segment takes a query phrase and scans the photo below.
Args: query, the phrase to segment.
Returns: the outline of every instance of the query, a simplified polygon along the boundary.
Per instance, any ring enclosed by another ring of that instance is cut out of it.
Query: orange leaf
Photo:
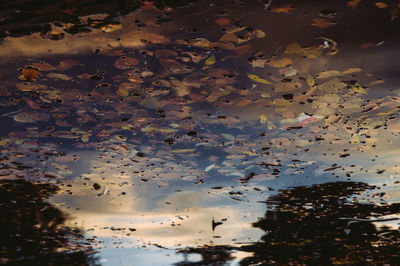
[[[375,5],[379,8],[383,8],[381,9],[386,8],[389,6],[385,3],[383,2],[376,2]]]
[[[20,74],[19,79],[22,80],[31,81],[35,81],[39,76],[39,71],[37,69],[31,68],[25,68],[20,71]]]
[[[361,1],[362,0],[350,0],[347,4],[347,6],[354,8],[356,8],[359,4]]]
[[[315,26],[316,26],[323,29],[328,28],[335,24],[336,23],[334,23],[330,21],[328,21],[322,18],[315,18],[314,20],[313,18],[312,25]]]
[[[230,24],[231,22],[231,20],[226,18],[220,18],[216,20],[216,23],[220,26],[226,26]]]
[[[277,13],[289,13],[289,10],[290,12],[293,8],[292,5],[284,5],[286,6],[276,7],[271,9],[272,12]]]

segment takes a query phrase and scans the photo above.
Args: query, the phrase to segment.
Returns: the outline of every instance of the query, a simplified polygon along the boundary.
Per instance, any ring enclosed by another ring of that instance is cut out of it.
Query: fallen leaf
[[[288,13],[293,9],[292,5],[286,5],[284,6],[271,8],[271,12],[278,13],[278,14],[281,13]]]
[[[266,37],[266,33],[263,31],[258,29],[256,30],[255,31],[255,37],[258,38],[262,38]]]
[[[310,87],[314,86],[315,84],[314,78],[309,74],[307,76],[307,82]]]
[[[297,43],[295,42],[293,43],[292,43],[288,45],[287,46],[285,50],[285,53],[288,54],[302,54],[303,50],[301,46]]]
[[[15,115],[14,114],[13,118],[16,122],[25,123],[35,123],[35,122],[32,118],[28,113],[19,113]]]
[[[307,47],[302,50],[303,55],[309,59],[315,59],[321,56],[322,55],[322,51],[320,47],[312,46],[311,47]]]
[[[264,79],[259,77],[259,76],[252,74],[247,74],[248,78],[256,82],[263,84],[273,84],[267,80]]]
[[[375,5],[376,6],[379,8],[383,9],[388,7],[388,5],[386,3],[382,2],[376,2]]]
[[[252,67],[254,68],[258,67],[263,68],[265,67],[265,62],[266,64],[267,59],[255,59],[257,60],[252,60],[251,63]]]
[[[64,74],[58,73],[49,73],[47,76],[47,77],[58,80],[71,81],[72,81],[74,80],[70,77]]]
[[[20,70],[20,74],[19,78],[20,80],[29,81],[34,81],[39,78],[40,74],[38,70],[37,69],[28,67]]]
[[[350,0],[347,4],[347,6],[354,8],[356,8],[359,4],[361,1],[362,0]]]
[[[324,79],[336,76],[341,76],[342,74],[342,72],[337,70],[327,70],[325,71],[324,71],[320,73],[315,77],[318,79]]]
[[[335,23],[324,19],[322,18],[316,18],[312,20],[312,25],[315,26],[316,26],[323,29],[328,28],[334,25],[335,25]]]
[[[267,117],[264,115],[260,115],[259,119],[260,123],[265,124],[267,121]]]
[[[56,67],[48,63],[44,62],[38,62],[40,63],[36,63],[32,64],[33,67],[41,71],[51,71],[56,70]]]
[[[367,92],[365,90],[360,84],[357,83],[351,87],[352,90],[357,93],[362,94],[367,94]]]
[[[176,94],[178,97],[182,97],[186,95],[190,94],[191,91],[189,86],[188,86],[183,82],[175,78],[171,77],[170,80],[172,84],[174,91],[175,89]]]
[[[275,83],[274,90],[276,92],[289,92],[298,89],[302,87],[302,83],[297,81],[288,81],[290,82],[284,81],[279,82]]]
[[[149,1],[144,1],[141,3],[141,7],[140,8],[144,10],[150,10],[155,9],[154,3]]]
[[[188,153],[193,152],[196,150],[194,149],[176,149],[178,150],[173,150],[170,152],[175,153]]]
[[[226,26],[230,24],[231,22],[231,20],[226,18],[220,18],[216,20],[216,23],[220,26]]]
[[[338,92],[345,87],[345,83],[336,78],[336,79],[331,80],[322,84],[318,86],[318,89],[324,92],[329,93],[336,93]]]
[[[214,55],[212,55],[205,61],[205,65],[212,65],[216,63],[216,59]]]
[[[273,58],[275,59],[271,59],[268,63],[267,61],[267,65],[276,68],[280,68],[288,66],[292,64],[292,62],[290,58],[279,58],[281,59]]]
[[[133,57],[120,57],[122,58],[118,58],[114,63],[114,66],[119,69],[125,69],[130,68],[138,64],[139,62],[139,60]]]
[[[221,35],[220,41],[225,42],[237,42],[239,39],[235,34],[231,33],[228,33],[224,34],[222,37]]]

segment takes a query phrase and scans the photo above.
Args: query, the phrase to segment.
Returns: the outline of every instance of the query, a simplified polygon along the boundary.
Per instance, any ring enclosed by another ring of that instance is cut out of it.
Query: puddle
[[[62,9],[52,6],[47,8],[65,14],[57,19],[49,16],[45,19],[34,7],[30,12],[23,3],[16,2],[2,10],[0,52],[0,109],[1,185],[3,219],[1,262],[15,264],[151,265],[358,264],[397,263],[399,180],[399,114],[400,98],[398,87],[398,4],[394,2],[332,1],[321,3],[303,3],[256,1],[200,1],[189,4],[185,1],[141,1],[119,6],[84,2],[76,9],[68,3]],[[28,14],[20,24],[12,24],[12,13]],[[30,22],[33,13],[39,18]]]

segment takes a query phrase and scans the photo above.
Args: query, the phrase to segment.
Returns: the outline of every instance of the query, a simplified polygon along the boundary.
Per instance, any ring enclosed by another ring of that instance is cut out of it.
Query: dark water
[[[399,66],[398,2],[349,1],[307,1],[293,2],[229,1],[167,2],[83,1],[79,4],[70,2],[56,4],[15,1],[2,3],[0,54],[1,156],[1,263],[27,265],[262,265],[398,264],[399,240],[399,119],[400,94],[397,87]]]

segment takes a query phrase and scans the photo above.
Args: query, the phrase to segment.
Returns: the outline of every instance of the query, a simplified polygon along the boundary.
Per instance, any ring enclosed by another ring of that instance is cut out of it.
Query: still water
[[[397,264],[399,260],[400,167],[399,76],[400,67],[398,2],[348,1],[212,1],[201,0],[191,3],[180,1],[134,1],[116,6],[85,1],[75,7],[70,2],[45,8],[21,1],[5,4],[1,22],[0,59],[0,86],[1,206],[1,244],[0,263],[15,265],[264,265]],[[21,21],[20,25],[12,20],[16,15]]]

